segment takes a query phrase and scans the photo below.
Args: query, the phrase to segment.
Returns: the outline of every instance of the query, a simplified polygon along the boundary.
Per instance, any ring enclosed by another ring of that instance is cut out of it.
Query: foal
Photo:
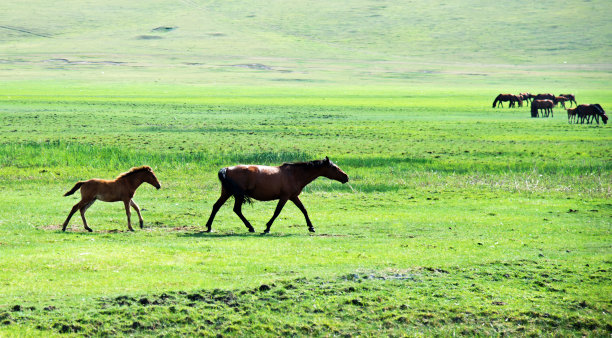
[[[222,186],[221,195],[214,205],[210,216],[207,222],[207,228],[206,232],[210,232],[213,220],[220,207],[233,195],[235,202],[233,209],[251,233],[255,230],[241,212],[241,207],[244,202],[251,203],[251,198],[262,201],[279,200],[273,216],[266,225],[264,233],[268,233],[272,224],[281,211],[287,201],[291,200],[301,211],[305,217],[309,231],[314,232],[315,230],[309,218],[306,210],[298,196],[306,185],[321,176],[344,183],[349,181],[348,175],[326,157],[325,159],[308,162],[292,163],[286,163],[280,166],[244,165],[223,168],[219,171],[218,176]]]
[[[141,184],[145,182],[150,184],[159,190],[161,186],[152,170],[149,166],[133,167],[128,172],[121,174],[114,180],[93,179],[78,182],[72,189],[63,195],[68,197],[81,188],[81,201],[74,205],[63,225],[62,231],[65,231],[70,219],[77,210],[80,210],[85,230],[92,232],[92,229],[87,224],[85,217],[86,210],[97,200],[108,202],[124,201],[129,230],[134,231],[131,225],[131,219],[130,205],[134,208],[138,215],[140,224],[140,228],[143,228],[143,219],[138,206],[132,199],[136,190]]]

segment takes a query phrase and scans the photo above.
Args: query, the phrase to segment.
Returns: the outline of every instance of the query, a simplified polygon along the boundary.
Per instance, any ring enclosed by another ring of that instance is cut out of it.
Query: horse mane
[[[605,112],[601,106],[602,105],[597,104],[593,104],[593,105],[600,113],[600,115],[605,115]]]
[[[325,161],[323,160],[313,160],[315,161],[299,162],[284,163],[280,166],[283,167],[291,167],[310,168],[317,168],[323,166]]]
[[[151,171],[151,167],[145,165],[145,166],[134,167],[132,168],[128,171],[119,175],[116,179],[119,179],[124,178],[143,171]]]

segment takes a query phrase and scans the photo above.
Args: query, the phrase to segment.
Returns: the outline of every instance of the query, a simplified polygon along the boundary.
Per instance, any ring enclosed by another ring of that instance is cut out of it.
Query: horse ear
[[[328,157],[329,156],[326,156],[324,161],[327,163],[331,162],[330,161]]]

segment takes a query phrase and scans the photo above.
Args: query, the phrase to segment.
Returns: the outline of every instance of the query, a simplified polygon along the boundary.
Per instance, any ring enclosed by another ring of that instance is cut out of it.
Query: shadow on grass
[[[300,234],[271,233],[266,234],[258,232],[251,233],[247,232],[243,233],[218,233],[212,232],[198,231],[196,232],[177,233],[177,237],[214,238],[235,238],[258,237],[262,238],[271,237],[275,238],[288,237],[304,237]]]

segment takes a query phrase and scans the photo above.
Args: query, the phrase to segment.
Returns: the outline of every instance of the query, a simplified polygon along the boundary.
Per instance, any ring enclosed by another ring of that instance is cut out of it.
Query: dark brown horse
[[[573,109],[573,113],[579,118],[582,125],[586,119],[586,124],[590,124],[594,119],[599,125],[599,117],[601,116],[603,124],[607,124],[608,118],[603,109],[599,104],[582,104]],[[569,109],[568,112],[569,115]]]
[[[519,105],[522,106],[522,102],[516,95],[510,94],[499,94],[495,99],[492,107],[495,108],[497,104],[503,108],[503,104],[502,102],[506,101],[510,102],[508,107],[514,107],[515,103],[515,102],[519,102]]]
[[[574,103],[576,106],[578,105],[576,101],[575,96],[574,94],[559,94],[559,96],[562,96],[566,98],[569,103],[570,101],[570,106],[571,108]]]
[[[545,94],[539,94],[534,97],[534,100],[550,100],[554,102],[555,99],[555,95],[553,94],[547,93]]]
[[[568,123],[572,123],[573,122],[577,123],[577,115],[576,108],[569,108],[567,109],[568,117]]]
[[[545,110],[542,114],[543,117],[548,117],[549,115],[553,116],[553,112],[554,102],[551,100],[537,100],[533,99],[535,100],[531,103],[531,116],[534,117],[539,117],[539,110]]]
[[[569,100],[566,97],[562,96],[556,96],[553,102],[554,102],[555,106],[557,106],[560,102],[564,109],[566,108],[565,103],[565,102]]]
[[[344,183],[348,182],[349,178],[341,169],[327,158],[310,162],[286,163],[280,166],[242,165],[223,168],[217,173],[221,184],[221,195],[214,205],[210,216],[207,222],[207,228],[206,232],[210,232],[215,215],[223,204],[233,195],[235,201],[233,211],[238,215],[250,232],[255,230],[241,212],[241,207],[244,202],[249,202],[253,199],[262,201],[279,200],[273,216],[267,223],[264,233],[268,233],[272,224],[281,211],[287,201],[291,200],[301,211],[305,217],[309,231],[314,232],[314,228],[303,205],[298,196],[306,185],[321,176]]]
[[[84,228],[91,233],[92,229],[87,224],[85,217],[86,210],[97,200],[108,202],[112,202],[123,201],[126,212],[129,230],[134,231],[131,225],[131,219],[130,205],[134,208],[138,215],[141,229],[143,226],[143,220],[138,206],[132,199],[137,188],[144,182],[151,184],[156,188],[160,189],[160,184],[152,170],[149,166],[133,167],[127,172],[120,175],[114,180],[93,179],[77,182],[75,186],[63,196],[69,196],[81,188],[81,199],[78,203],[74,205],[63,225],[62,231],[65,231],[68,224],[75,211],[80,210]]]
[[[526,106],[530,106],[529,105],[534,97],[536,97],[533,94],[529,93],[520,93],[519,96],[520,96],[522,100],[526,102]]]

